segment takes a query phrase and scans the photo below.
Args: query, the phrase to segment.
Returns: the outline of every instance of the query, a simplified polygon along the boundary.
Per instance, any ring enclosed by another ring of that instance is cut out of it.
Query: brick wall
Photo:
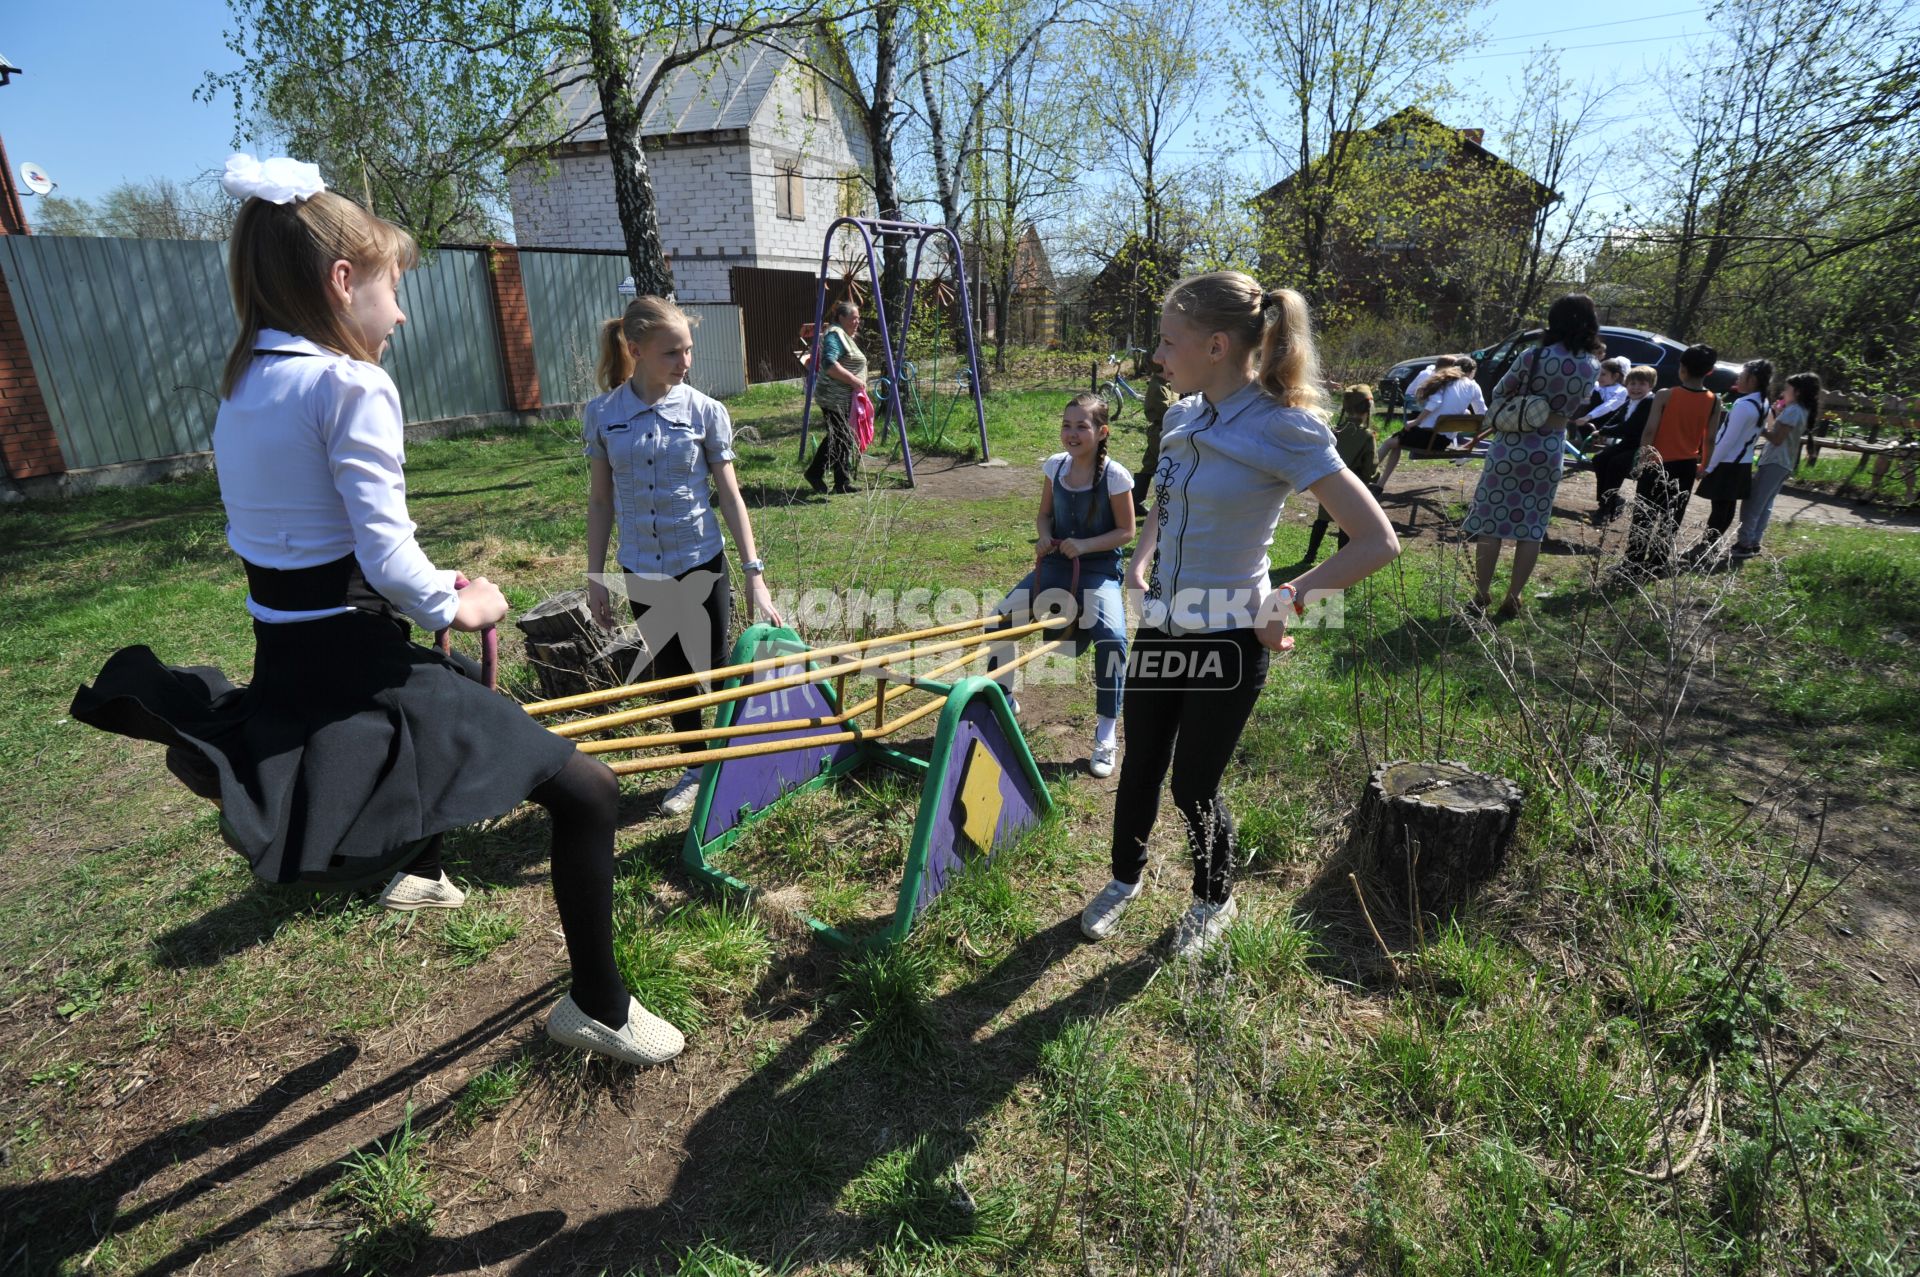
[[[686,301],[729,301],[727,270],[753,260],[755,225],[750,206],[751,179],[744,140],[719,140],[647,151],[656,195],[662,243],[673,266],[677,296]],[[550,177],[527,165],[509,175],[509,196],[518,243],[533,247],[625,249],[625,243],[618,219],[610,162],[604,149],[557,156]]]
[[[0,272],[0,453],[8,475],[16,480],[64,474],[66,466],[31,360],[4,274]]]
[[[542,406],[542,398],[532,331],[518,252],[513,245],[495,243],[488,246],[488,280],[499,334],[508,405],[514,412],[533,412]]]

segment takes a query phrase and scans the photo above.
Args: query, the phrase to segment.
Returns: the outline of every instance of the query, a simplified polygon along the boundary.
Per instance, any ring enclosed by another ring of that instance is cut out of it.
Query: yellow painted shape
[[[1000,785],[1003,769],[984,742],[976,738],[969,753],[959,796],[963,814],[959,830],[981,851],[990,850],[1003,806],[1003,800]]]

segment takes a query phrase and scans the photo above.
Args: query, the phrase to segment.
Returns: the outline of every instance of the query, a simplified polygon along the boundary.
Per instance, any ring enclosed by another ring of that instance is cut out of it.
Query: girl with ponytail
[[[1133,539],[1136,521],[1132,474],[1108,455],[1108,408],[1099,396],[1084,392],[1073,397],[1064,408],[1060,430],[1062,450],[1042,462],[1044,479],[1036,521],[1036,565],[1000,605],[999,612],[1018,621],[1030,617],[1036,598],[1044,605],[1064,593],[1076,622],[1074,632],[1076,656],[1091,645],[1094,651],[1097,723],[1088,770],[1098,779],[1112,775],[1118,750],[1117,730],[1127,654],[1120,548]]]
[[[1147,844],[1170,768],[1173,799],[1184,821],[1193,862],[1193,903],[1175,933],[1175,955],[1198,955],[1220,938],[1238,910],[1231,893],[1236,831],[1217,789],[1264,683],[1271,653],[1291,646],[1285,627],[1310,591],[1335,591],[1363,579],[1398,554],[1397,538],[1368,489],[1343,465],[1330,429],[1307,305],[1292,289],[1266,290],[1243,272],[1218,272],[1180,280],[1164,299],[1156,358],[1180,399],[1166,415],[1152,507],[1126,580],[1145,599],[1129,662],[1123,706],[1128,745],[1116,794],[1111,881],[1082,912],[1082,931],[1094,941],[1108,937],[1141,889]],[[1269,583],[1269,552],[1284,500],[1297,489],[1309,490],[1351,540],[1334,555],[1276,590]]]
[[[603,325],[598,377],[606,393],[590,401],[582,413],[584,450],[591,461],[586,544],[590,609],[599,625],[611,627],[614,620],[609,584],[618,584],[642,633],[650,659],[645,677],[657,679],[704,672],[726,664],[732,616],[731,578],[719,522],[731,529],[740,558],[748,612],[780,626],[734,468],[733,425],[726,407],[688,384],[693,348],[692,325],[687,315],[667,299],[642,295]],[[674,817],[690,812],[697,797],[700,769],[688,768],[660,801],[661,811]],[[675,733],[701,731],[703,712],[695,708],[671,716]],[[609,576],[606,563],[610,533],[618,524],[618,568]]]

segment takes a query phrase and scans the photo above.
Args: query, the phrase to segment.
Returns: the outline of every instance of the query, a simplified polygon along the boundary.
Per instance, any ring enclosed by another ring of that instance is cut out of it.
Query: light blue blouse
[[[720,524],[709,496],[712,466],[735,459],[731,418],[724,405],[682,382],[652,404],[643,403],[628,382],[588,403],[583,413],[582,435],[586,456],[608,461],[612,470],[618,534],[617,560],[624,571],[675,577],[714,558],[725,550]]]

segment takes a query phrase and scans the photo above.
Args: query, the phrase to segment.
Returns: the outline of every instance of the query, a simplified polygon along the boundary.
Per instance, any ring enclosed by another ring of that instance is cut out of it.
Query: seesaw
[[[1051,811],[1052,802],[999,682],[974,675],[939,681],[990,654],[995,646],[1070,626],[1057,617],[988,631],[1000,618],[988,617],[813,649],[790,629],[757,623],[741,634],[728,667],[527,704],[527,713],[544,718],[669,693],[663,702],[549,723],[549,730],[577,740],[582,752],[611,755],[665,749],[667,753],[608,760],[613,771],[625,775],[700,766],[701,783],[683,849],[683,861],[696,877],[728,889],[751,893],[753,886],[717,867],[712,860],[780,805],[872,762],[920,779],[918,807],[894,914],[884,931],[858,939],[806,913],[806,924],[834,945],[847,948],[896,944],[969,859],[990,854]],[[707,705],[719,707],[714,728],[598,737],[602,734]],[[936,712],[939,716],[929,756],[923,759],[888,745],[889,739]],[[999,664],[1003,675],[1070,642],[1059,637]],[[845,699],[849,679],[871,680],[874,693],[850,705]],[[912,694],[928,697],[923,703],[888,711],[894,702]],[[940,661],[919,674],[904,667],[933,658]],[[699,683],[722,681],[721,688],[701,693]]]

